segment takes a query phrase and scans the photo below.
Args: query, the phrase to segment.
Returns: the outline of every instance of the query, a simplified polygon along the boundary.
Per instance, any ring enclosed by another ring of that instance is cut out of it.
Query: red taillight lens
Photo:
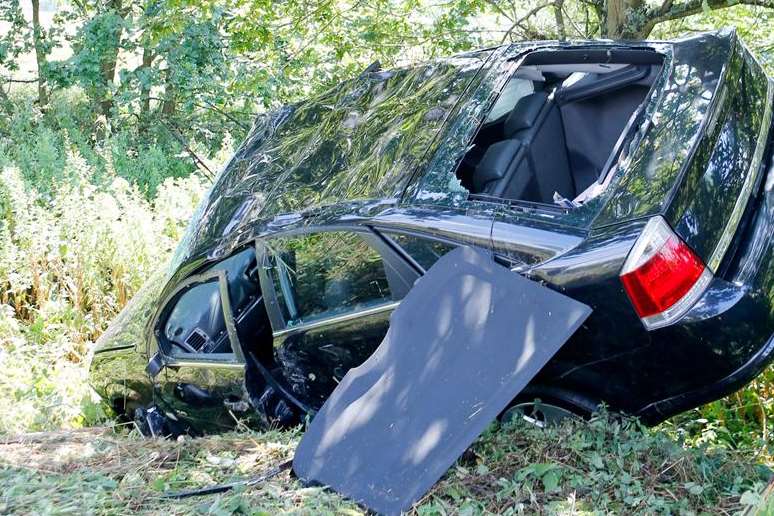
[[[621,281],[636,311],[648,329],[653,329],[670,324],[681,317],[699,298],[712,278],[712,274],[690,248],[676,235],[661,217],[655,217],[650,220],[627,258],[621,273]]]

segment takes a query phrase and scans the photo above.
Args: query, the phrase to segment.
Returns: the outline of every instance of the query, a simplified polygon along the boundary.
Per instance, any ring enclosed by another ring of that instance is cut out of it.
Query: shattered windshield
[[[335,88],[316,98],[283,108],[259,120],[218,179],[204,204],[195,228],[194,245],[220,238],[233,231],[246,222],[342,201],[394,197],[400,194],[407,181],[428,154],[438,133],[489,53],[480,52],[475,54],[444,59],[411,68],[366,73]]]

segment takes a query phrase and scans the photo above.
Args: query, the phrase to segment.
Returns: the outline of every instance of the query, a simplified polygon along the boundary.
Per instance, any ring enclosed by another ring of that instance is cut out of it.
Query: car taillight
[[[676,235],[662,217],[657,216],[650,219],[625,261],[620,277],[624,287],[637,313],[648,330],[656,329],[670,324],[682,317],[698,300],[714,276],[697,255]]]

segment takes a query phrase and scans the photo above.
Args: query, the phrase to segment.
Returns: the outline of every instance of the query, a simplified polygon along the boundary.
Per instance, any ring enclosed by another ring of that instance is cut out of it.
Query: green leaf
[[[561,480],[562,476],[562,470],[557,468],[547,472],[542,478],[542,482],[546,493],[550,493],[555,492],[559,490],[559,484]]]
[[[166,483],[165,479],[161,476],[159,476],[151,484],[153,489],[157,491],[164,491],[165,489]]]
[[[593,451],[589,457],[589,463],[598,469],[604,469],[604,461],[598,451]]]
[[[761,500],[761,496],[757,492],[752,490],[749,490],[744,492],[740,498],[740,504],[744,506],[755,506],[759,504]]]
[[[701,485],[694,482],[688,482],[684,484],[684,486],[690,494],[697,496],[703,493],[705,487]]]
[[[537,476],[541,477],[550,471],[554,470],[558,467],[556,464],[548,463],[543,463],[541,464],[536,464],[532,465],[533,471]]]

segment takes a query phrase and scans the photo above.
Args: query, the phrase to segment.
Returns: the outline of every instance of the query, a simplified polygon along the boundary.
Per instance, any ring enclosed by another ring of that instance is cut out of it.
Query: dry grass
[[[522,424],[493,427],[478,440],[411,512],[415,514],[471,514],[694,513],[735,514],[760,501],[757,493],[763,488],[767,474],[745,456],[720,449],[682,448],[661,432],[642,429],[633,421],[618,422],[603,415],[588,424],[574,423],[546,430]],[[162,493],[254,477],[291,457],[301,433],[276,431],[261,433],[248,431],[179,441],[141,439],[133,432],[102,427],[80,431],[29,434],[0,441],[0,512],[22,513],[171,514],[296,513],[364,513],[361,507],[325,489],[304,487],[287,472],[253,488],[185,500],[165,500]]]

